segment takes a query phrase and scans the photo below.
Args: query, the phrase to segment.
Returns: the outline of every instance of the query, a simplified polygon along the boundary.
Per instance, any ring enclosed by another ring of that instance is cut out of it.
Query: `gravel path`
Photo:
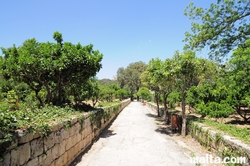
[[[71,165],[84,166],[169,166],[183,166],[196,165],[190,163],[190,156],[187,152],[187,149],[182,146],[175,141],[172,137],[166,134],[161,134],[157,129],[157,122],[152,114],[150,108],[144,106],[139,102],[133,102],[125,108],[119,115],[109,128],[102,133],[99,138],[83,156],[77,158],[81,161],[75,162]]]

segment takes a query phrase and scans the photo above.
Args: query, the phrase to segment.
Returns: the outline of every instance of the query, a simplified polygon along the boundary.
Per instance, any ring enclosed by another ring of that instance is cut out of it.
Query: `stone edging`
[[[236,138],[223,133],[218,131],[213,130],[209,127],[201,123],[195,122],[192,123],[194,124],[188,125],[188,134],[189,134],[197,141],[203,146],[207,148],[213,153],[218,156],[222,158],[227,157],[245,157],[247,162],[241,165],[245,166],[249,166],[250,164],[250,145],[246,144],[240,140]],[[156,105],[152,103],[147,103],[147,106],[156,111]]]
[[[80,154],[88,147],[90,146],[92,142],[101,132],[105,127],[109,125],[120,112],[124,108],[132,101],[126,100],[120,104],[113,107],[109,107],[97,110],[83,115],[84,121],[79,121],[76,116],[72,118],[70,126],[66,129],[64,128],[65,124],[70,122],[67,121],[51,126],[52,133],[46,137],[43,137],[38,134],[33,134],[21,131],[18,132],[20,138],[17,141],[17,147],[11,147],[5,152],[4,156],[4,160],[0,162],[0,166],[10,166],[14,165],[23,166],[32,166],[36,165],[51,166],[67,166]],[[94,121],[92,117],[100,117],[98,121]],[[97,116],[101,114],[101,116]]]
[[[236,157],[245,157],[247,162],[241,165],[247,166],[250,166],[250,145],[249,145],[234,137],[228,135],[222,132],[214,130],[207,126],[201,123],[196,122],[192,122],[188,127],[189,134],[197,141],[203,146],[216,155],[222,158],[229,157],[229,158]]]

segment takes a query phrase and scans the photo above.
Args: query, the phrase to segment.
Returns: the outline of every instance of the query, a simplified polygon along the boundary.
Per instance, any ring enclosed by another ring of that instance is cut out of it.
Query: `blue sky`
[[[64,41],[75,43],[79,42],[83,45],[93,44],[95,50],[99,50],[104,56],[102,62],[103,67],[97,75],[99,79],[107,78],[112,79],[116,74],[118,68],[122,67],[126,68],[130,63],[141,61],[147,63],[153,58],[159,58],[163,60],[167,58],[171,58],[176,50],[182,51],[183,46],[184,32],[190,30],[191,20],[183,14],[185,7],[192,1],[188,0],[180,0],[176,1],[172,0],[79,0],[70,1],[54,0],[33,1],[29,0],[23,1],[8,1],[2,0],[0,3],[1,8],[0,13],[1,18],[0,35],[0,47],[10,47],[14,44],[19,47],[26,39],[32,38],[36,38],[38,42],[53,41],[53,32],[58,31],[62,33]],[[209,8],[210,3],[217,1],[215,0],[193,0],[195,5]],[[206,53],[199,53],[201,56],[206,57]]]

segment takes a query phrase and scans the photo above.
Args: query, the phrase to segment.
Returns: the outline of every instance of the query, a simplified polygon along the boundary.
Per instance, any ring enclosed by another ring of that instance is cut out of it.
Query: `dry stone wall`
[[[213,153],[218,156],[222,158],[228,157],[231,158],[242,157],[244,161],[242,164],[238,164],[241,165],[246,166],[250,166],[250,145],[247,144],[238,139],[218,131],[216,131],[205,125],[197,122],[194,122],[190,125],[188,125],[188,134],[189,134],[197,141],[203,146],[205,147]],[[156,111],[157,107],[154,103],[147,103],[147,106]]]
[[[0,166],[67,166],[81,153],[90,145],[95,137],[99,135],[102,130],[119,114],[119,112],[131,102],[130,100],[127,100],[116,106],[101,109],[88,113],[84,114],[82,119],[72,118],[70,125],[68,121],[62,122],[50,128],[52,132],[47,137],[43,137],[38,134],[33,134],[19,131],[19,135],[20,137],[17,141],[17,147],[11,147],[5,152],[4,156],[4,160],[0,162]],[[65,127],[67,123],[68,127],[66,129]]]
[[[157,108],[156,104],[149,102],[147,102],[147,106],[151,108],[152,110],[156,111],[157,114]],[[164,107],[163,106],[159,106],[160,116],[164,116]]]
[[[207,126],[203,124],[196,122],[192,122],[192,124],[188,126],[188,130],[190,135],[197,141],[209,150],[216,155],[217,155],[222,158],[235,158],[242,159],[242,164],[240,161],[239,165],[248,166],[250,165],[250,145],[249,145],[234,137],[228,135],[222,132],[214,130]]]

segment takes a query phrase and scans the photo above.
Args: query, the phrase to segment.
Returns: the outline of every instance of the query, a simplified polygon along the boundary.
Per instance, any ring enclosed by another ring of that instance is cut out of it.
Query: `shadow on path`
[[[180,135],[179,131],[173,130],[172,131],[171,124],[172,123],[168,124],[167,123],[164,117],[158,117],[158,116],[151,113],[148,113],[146,114],[145,115],[151,118],[154,118],[155,122],[157,126],[157,130],[156,128],[155,131],[161,134],[165,134],[171,136],[178,136]]]
[[[109,129],[110,127],[113,123],[117,117],[118,115],[110,122],[111,123],[107,125],[99,135],[94,138],[89,146],[82,152],[71,162],[69,166],[75,166],[82,161],[82,156],[87,153],[88,153],[91,148],[92,148],[93,144],[99,140],[101,138],[107,138],[113,136],[114,136],[117,134],[113,132],[114,131]]]
[[[115,135],[117,134],[112,131],[113,130],[107,129],[109,130],[104,130],[100,135],[99,137],[102,138],[107,138]]]

